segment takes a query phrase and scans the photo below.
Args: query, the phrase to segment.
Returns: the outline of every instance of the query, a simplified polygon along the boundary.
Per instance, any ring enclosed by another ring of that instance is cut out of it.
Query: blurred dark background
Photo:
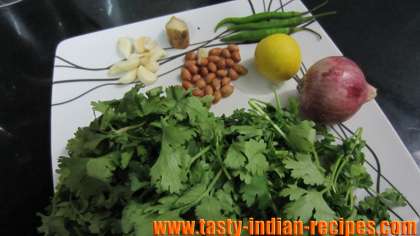
[[[49,127],[52,68],[55,48],[61,40],[78,35],[162,15],[222,2],[222,0],[156,0],[152,1],[140,0],[133,1],[109,0],[24,0],[12,5],[3,6],[14,1],[0,1],[0,235],[35,235],[39,220],[35,214],[43,209],[48,203],[53,190],[51,181]],[[345,55],[357,61],[363,68],[370,82],[379,89],[378,102],[419,164],[420,161],[420,75],[420,1],[380,0],[331,0],[326,9],[337,10],[339,14],[320,20],[323,26]],[[316,5],[321,0],[303,0],[310,7]]]

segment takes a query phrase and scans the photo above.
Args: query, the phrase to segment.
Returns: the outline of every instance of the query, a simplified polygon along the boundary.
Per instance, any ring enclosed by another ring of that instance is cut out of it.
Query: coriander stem
[[[189,204],[186,205],[177,209],[177,210],[181,211],[185,209],[188,209],[197,204],[212,190],[214,186],[221,176],[222,172],[221,169],[216,175],[213,180],[209,185],[205,192],[204,192],[194,201]]]
[[[253,99],[252,98],[249,102],[249,104],[257,113],[258,114],[267,120],[280,135],[288,142],[288,140],[286,134],[282,131],[279,126],[272,121],[272,120],[267,114],[260,106],[257,102],[258,102],[257,100]]]
[[[190,163],[189,167],[190,166],[198,159],[210,149],[209,145],[208,147],[205,148],[199,152],[193,157],[191,159]]]
[[[228,179],[229,180],[233,179],[232,178],[227,170],[224,165],[223,161],[221,157],[221,150],[219,142],[219,138],[216,138],[216,158],[217,158],[222,169]]]
[[[115,133],[120,134],[127,131],[131,129],[134,129],[142,126],[142,124],[143,126],[145,122],[142,122],[142,123],[134,125],[123,127],[115,131]]]

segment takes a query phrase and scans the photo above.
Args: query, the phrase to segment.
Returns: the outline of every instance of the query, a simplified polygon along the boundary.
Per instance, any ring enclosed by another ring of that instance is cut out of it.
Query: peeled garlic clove
[[[134,46],[137,52],[138,53],[142,53],[146,51],[145,45],[149,42],[152,41],[151,38],[147,37],[141,37],[139,38],[135,41]]]
[[[123,38],[119,38],[117,44],[118,51],[122,57],[127,59],[131,54],[133,48],[131,39],[126,37],[121,37]]]
[[[148,40],[150,41],[145,42],[144,48],[148,51],[152,51],[154,49],[159,46],[157,42],[153,40]]]
[[[127,84],[131,83],[135,81],[137,77],[137,70],[135,69],[132,70],[123,75],[117,82],[123,84]]]
[[[151,60],[146,64],[144,66],[145,68],[154,73],[156,73],[158,71],[159,67],[159,63],[156,61],[151,61]]]
[[[207,58],[208,56],[208,50],[205,48],[200,48],[198,51],[198,55],[199,59]]]
[[[108,75],[112,76],[117,75],[122,73],[127,72],[136,68],[140,65],[140,59],[138,58],[130,58],[129,60],[121,61],[111,66],[111,67],[108,72]]]
[[[166,51],[161,48],[161,47],[158,46],[154,48],[150,53],[151,53],[150,60],[155,61],[157,61],[166,57],[167,55]]]
[[[151,57],[150,53],[144,53],[140,55],[140,65],[144,66],[150,62],[150,57]]]
[[[141,57],[141,55],[137,53],[132,53],[132,54],[128,56],[127,60],[136,59],[140,59]]]
[[[140,66],[137,70],[137,79],[144,83],[145,85],[149,85],[154,83],[157,79],[157,75],[154,73],[150,71],[143,66]]]

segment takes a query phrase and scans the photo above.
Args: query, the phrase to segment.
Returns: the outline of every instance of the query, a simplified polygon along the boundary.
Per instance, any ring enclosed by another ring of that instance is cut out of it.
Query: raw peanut
[[[229,44],[227,48],[228,48],[228,49],[231,53],[237,51],[239,51],[239,47],[237,45],[233,44]]]
[[[216,74],[214,73],[209,73],[205,78],[206,82],[209,84],[211,84],[213,81],[214,80],[216,79]]]
[[[215,91],[213,95],[213,104],[215,104],[219,102],[221,100],[222,96],[221,92],[219,91]]]
[[[209,62],[212,62],[217,63],[221,58],[218,56],[209,56],[208,59]]]
[[[232,68],[228,70],[228,75],[231,79],[232,80],[234,81],[238,79],[239,77],[238,73],[233,69]]]
[[[221,81],[222,86],[229,85],[231,81],[231,78],[227,77],[224,77]]]
[[[208,70],[211,72],[216,72],[217,71],[217,67],[215,63],[214,62],[210,62],[208,65]]]
[[[226,85],[222,87],[220,91],[223,97],[227,97],[231,95],[233,93],[234,89],[234,87],[230,85]]]
[[[222,56],[223,57],[227,59],[227,58],[231,58],[231,54],[229,50],[226,48],[224,49],[223,49],[221,54]]]
[[[191,80],[194,84],[195,83],[201,79],[203,78],[199,75],[197,74],[193,76]]]
[[[197,58],[197,54],[194,52],[188,52],[185,57],[185,60],[196,60]]]
[[[192,95],[195,96],[199,96],[200,97],[204,96],[204,91],[200,89],[197,88],[193,90]]]
[[[215,91],[216,91],[220,90],[221,86],[221,81],[219,79],[215,79],[212,81],[212,85]]]
[[[209,73],[208,68],[204,67],[201,67],[200,70],[200,72],[199,72],[202,77],[205,78]]]
[[[205,94],[208,95],[213,95],[214,91],[212,86],[211,85],[207,85],[205,88]]]
[[[197,74],[199,69],[198,68],[197,66],[192,64],[188,64],[187,66],[186,64],[186,67],[191,74],[193,75]]]
[[[217,64],[217,68],[220,69],[225,69],[226,67],[226,60],[224,59],[222,59],[218,61]]]
[[[193,87],[193,84],[191,82],[187,81],[183,81],[182,83],[182,87],[186,90],[191,89],[189,88]]]
[[[203,66],[207,66],[209,61],[208,60],[207,58],[201,58],[198,63],[199,65]]]
[[[210,56],[220,56],[220,55],[222,51],[222,49],[220,48],[214,48],[210,50],[209,53]]]
[[[233,67],[234,70],[240,75],[245,75],[249,72],[248,71],[244,66],[239,64],[235,64]]]
[[[232,59],[231,60],[230,58],[225,60],[226,62],[227,67],[233,67],[235,63]]]
[[[191,74],[186,68],[182,68],[181,71],[181,79],[184,81],[190,81],[192,79],[192,75]]]
[[[206,87],[206,81],[205,83],[204,79],[198,79],[200,80],[196,81],[195,85],[200,89],[202,89]]]
[[[185,67],[192,66],[196,65],[197,61],[195,60],[186,60],[184,64]]]
[[[237,51],[236,51],[232,53],[232,57],[233,61],[237,63],[241,61],[241,57],[239,52]]]
[[[219,69],[221,70],[217,70],[216,75],[217,73],[217,76],[222,78],[226,76],[227,76],[228,73],[227,70],[223,69]]]

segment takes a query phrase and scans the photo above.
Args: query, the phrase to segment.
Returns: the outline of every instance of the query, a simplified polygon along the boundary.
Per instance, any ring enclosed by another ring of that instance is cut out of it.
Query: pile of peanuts
[[[207,57],[202,57],[193,52],[187,53],[185,57],[185,64],[181,71],[182,87],[187,90],[193,89],[192,95],[197,96],[202,96],[209,95],[213,96],[213,103],[217,103],[223,98],[230,96],[233,92],[234,88],[231,82],[237,80],[240,76],[248,73],[247,69],[242,65],[238,64],[241,60],[240,50],[238,46],[234,44],[230,44],[225,48],[214,48],[209,51]]]

